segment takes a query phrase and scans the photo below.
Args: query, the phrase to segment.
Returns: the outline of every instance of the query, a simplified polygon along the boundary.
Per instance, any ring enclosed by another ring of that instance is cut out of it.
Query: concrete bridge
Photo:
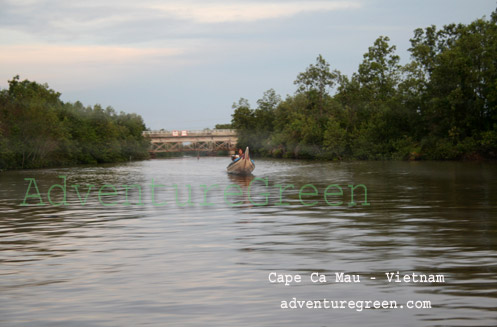
[[[216,129],[212,130],[190,130],[166,131],[162,130],[158,131],[145,131],[143,135],[150,138],[151,144],[150,154],[153,154],[163,152],[184,152],[191,151],[200,152],[233,151],[235,150],[237,139],[236,131],[227,129]]]

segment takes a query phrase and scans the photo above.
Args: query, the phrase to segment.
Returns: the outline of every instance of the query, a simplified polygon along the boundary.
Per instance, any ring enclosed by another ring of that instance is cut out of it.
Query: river
[[[323,162],[258,159],[252,179],[226,175],[227,158],[203,157],[153,160],[115,165],[0,172],[0,326],[388,326],[495,326],[497,322],[497,165],[493,163],[459,162]],[[343,308],[319,308],[327,300]],[[383,301],[396,301],[398,307],[387,307]],[[420,282],[420,276],[443,279]],[[400,282],[387,279],[399,272]],[[347,276],[361,280],[347,282]]]

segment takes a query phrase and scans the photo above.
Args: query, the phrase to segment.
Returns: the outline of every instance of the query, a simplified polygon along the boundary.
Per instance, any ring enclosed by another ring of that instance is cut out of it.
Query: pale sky
[[[200,0],[174,1],[87,0],[83,1],[53,0],[0,0],[0,87],[4,88],[13,76],[45,83],[62,94],[62,100],[70,102],[80,101],[86,105],[111,106],[119,111],[140,113],[150,129],[200,129],[231,121],[231,105],[241,97],[247,98],[253,107],[266,90],[273,88],[283,97],[296,91],[293,80],[320,54],[335,68],[348,75],[357,70],[363,55],[379,35],[389,36],[403,62],[409,62],[409,41],[415,28],[453,23],[468,23],[485,15],[489,17],[497,5],[496,0],[421,0],[283,1],[279,0],[209,1]]]

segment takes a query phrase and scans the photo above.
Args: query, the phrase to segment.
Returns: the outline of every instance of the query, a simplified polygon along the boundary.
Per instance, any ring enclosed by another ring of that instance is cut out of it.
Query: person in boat
[[[244,154],[242,149],[241,148],[238,150],[238,154],[236,154],[232,155],[232,161],[234,161],[238,159],[239,158],[244,158]]]

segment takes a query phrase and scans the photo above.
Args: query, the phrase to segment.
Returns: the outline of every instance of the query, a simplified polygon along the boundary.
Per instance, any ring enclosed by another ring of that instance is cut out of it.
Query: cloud
[[[104,63],[112,65],[123,64],[131,61],[142,60],[159,60],[165,57],[180,55],[184,51],[178,48],[139,48],[108,46],[78,46],[56,45],[43,45],[12,45],[0,46],[0,61],[12,64],[20,64],[28,62],[34,64],[55,64],[62,65],[66,64],[97,63]]]
[[[326,1],[322,0],[306,1],[280,1],[276,0],[262,1],[205,1],[201,0],[171,1],[143,0],[139,2],[127,0],[87,0],[83,2],[48,0],[3,0],[2,9],[0,13],[0,28],[7,32],[0,34],[0,43],[8,44],[13,40],[12,32],[23,33],[49,42],[70,43],[75,41],[95,44],[118,44],[159,40],[168,40],[180,38],[204,37],[213,33],[217,35],[228,33],[235,27],[239,29],[247,28],[246,24],[263,20],[267,23],[272,20],[293,17],[302,13],[318,13],[362,8],[360,0],[350,1]],[[228,29],[219,23],[231,23]]]
[[[187,64],[182,56],[184,50],[179,48],[138,48],[115,46],[76,46],[40,44],[36,45],[0,45],[0,61],[6,64],[0,66],[0,86],[4,86],[6,79],[18,74],[22,77],[42,82],[47,82],[51,85],[60,84],[63,90],[79,89],[118,83],[129,78],[134,75],[141,75],[147,72],[155,72],[159,66],[163,70],[165,66],[172,70]]]
[[[276,2],[252,3],[248,2],[240,3],[226,3],[222,2],[214,3],[204,3],[204,2],[184,4],[177,3],[154,5],[148,7],[159,10],[165,14],[174,16],[199,23],[215,23],[238,22],[250,22],[267,19],[272,19],[290,17],[300,13],[309,12],[328,11],[360,8],[360,3],[351,1],[307,1],[305,2]]]

